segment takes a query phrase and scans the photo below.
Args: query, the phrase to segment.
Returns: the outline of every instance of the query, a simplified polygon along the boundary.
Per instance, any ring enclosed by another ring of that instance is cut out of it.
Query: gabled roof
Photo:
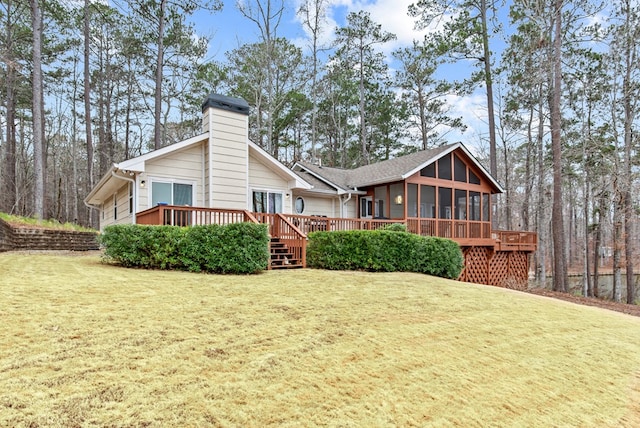
[[[145,172],[147,162],[156,159],[171,155],[171,154],[208,140],[209,136],[208,132],[187,139],[161,148],[133,158],[114,164],[94,187],[85,199],[85,203],[90,204],[96,204],[113,194],[122,184],[122,180],[131,180],[131,176],[140,173]],[[291,187],[302,189],[311,189],[312,186],[288,168],[274,158],[254,143],[248,140],[248,151],[279,174],[279,175],[288,179]]]
[[[292,168],[294,172],[312,184],[314,189],[325,190],[331,190],[340,194],[355,191],[345,184],[348,180],[348,175],[350,171],[338,168],[325,167],[303,162],[297,162]]]
[[[469,151],[461,142],[456,143],[418,152],[350,170],[328,167],[324,167],[304,162],[298,162],[293,169],[300,171],[306,171],[341,193],[357,190],[359,188],[397,181],[402,181],[446,155],[458,149],[462,151],[473,165],[477,167],[498,193],[505,191],[500,185]]]
[[[145,172],[146,162],[150,160],[159,158],[200,143],[208,139],[209,135],[208,132],[188,139],[147,153],[118,163],[114,163],[101,179],[91,190],[84,200],[85,204],[92,205],[98,204],[102,202],[116,191],[119,187],[123,185],[122,181],[131,181],[133,176],[138,173]]]
[[[192,145],[199,143],[208,139],[209,133],[207,132],[173,144],[161,148],[133,158],[114,164],[117,169],[130,171],[141,172],[145,172],[145,163],[150,160],[162,157],[174,152],[190,147]]]
[[[249,148],[255,156],[261,159],[265,164],[270,165],[275,169],[279,171],[281,175],[288,177],[294,183],[290,183],[292,188],[307,189],[311,189],[311,185],[280,162],[270,155],[256,144],[249,140],[248,143]]]

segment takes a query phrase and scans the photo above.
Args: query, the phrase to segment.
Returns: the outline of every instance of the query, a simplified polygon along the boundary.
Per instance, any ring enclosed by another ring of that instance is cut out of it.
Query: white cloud
[[[381,46],[381,50],[388,56],[396,49],[400,47],[410,45],[414,39],[420,39],[424,37],[425,31],[414,31],[415,20],[408,15],[408,7],[416,0],[376,0],[372,1],[360,0],[329,0],[324,32],[321,37],[321,43],[326,46],[334,39],[336,28],[344,25],[344,16],[350,12],[357,12],[363,10],[369,12],[373,21],[381,25],[383,30],[395,34],[397,39]],[[297,10],[304,0],[294,0],[294,4]],[[295,42],[298,46],[307,47],[301,39]],[[304,29],[308,38],[310,36],[308,29]],[[297,16],[297,20],[301,24],[301,17]]]
[[[450,108],[450,115],[453,117],[462,117],[462,121],[468,127],[464,133],[456,130],[452,130],[447,139],[450,141],[461,141],[467,146],[481,146],[483,141],[487,136],[487,118],[486,95],[481,88],[470,95],[464,96],[451,95],[447,96],[447,104]]]

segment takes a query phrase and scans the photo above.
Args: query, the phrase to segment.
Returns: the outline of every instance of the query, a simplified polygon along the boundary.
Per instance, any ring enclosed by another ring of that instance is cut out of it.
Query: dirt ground
[[[580,296],[577,296],[567,293],[556,292],[543,289],[531,289],[526,291],[533,294],[535,294],[555,298],[578,304],[593,306],[609,310],[616,311],[631,315],[640,317],[640,306],[623,303],[617,303],[615,302],[597,298],[588,298]]]

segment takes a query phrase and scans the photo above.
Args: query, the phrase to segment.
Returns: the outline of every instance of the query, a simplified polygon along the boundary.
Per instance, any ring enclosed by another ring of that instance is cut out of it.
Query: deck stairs
[[[271,238],[270,247],[270,269],[279,269],[302,268],[303,266],[302,260],[296,258],[291,249],[278,238]]]

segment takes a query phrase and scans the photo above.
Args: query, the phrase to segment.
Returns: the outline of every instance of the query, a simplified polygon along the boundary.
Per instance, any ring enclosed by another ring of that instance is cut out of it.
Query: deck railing
[[[508,251],[535,251],[537,247],[537,234],[533,232],[491,230],[490,222],[441,219],[411,218],[400,220],[348,218],[335,218],[320,216],[309,216],[290,214],[277,214],[255,213],[244,210],[236,210],[181,206],[159,205],[137,214],[136,219],[137,224],[184,226],[214,224],[224,225],[246,221],[269,224],[269,232],[272,237],[277,237],[295,251],[301,260],[305,261],[306,235],[311,232],[320,231],[374,230],[396,223],[405,224],[409,232],[424,236],[434,236],[453,239],[463,245],[494,245],[497,250]]]
[[[162,225],[185,226],[214,224],[225,225],[243,222],[259,222],[250,211],[242,210],[234,210],[196,207],[164,205],[159,205],[136,214],[136,224],[155,225]]]
[[[310,216],[287,214],[281,214],[286,218],[301,231],[306,234],[317,231],[337,231],[360,230],[374,230],[379,229],[389,224],[398,223],[398,221],[373,219],[341,218],[334,218],[322,216]]]
[[[424,236],[435,236],[457,240],[478,239],[491,239],[491,224],[488,222],[459,220],[439,219],[408,218],[406,224],[409,232]]]
[[[306,243],[307,237],[305,233],[300,229],[283,214],[252,213],[258,222],[269,224],[269,234],[273,237],[278,238],[280,242],[284,243],[291,252],[293,258],[299,261],[306,268]]]
[[[535,232],[513,231],[507,231],[495,230],[491,233],[496,242],[496,249],[504,251],[535,251],[537,248],[537,235]]]

